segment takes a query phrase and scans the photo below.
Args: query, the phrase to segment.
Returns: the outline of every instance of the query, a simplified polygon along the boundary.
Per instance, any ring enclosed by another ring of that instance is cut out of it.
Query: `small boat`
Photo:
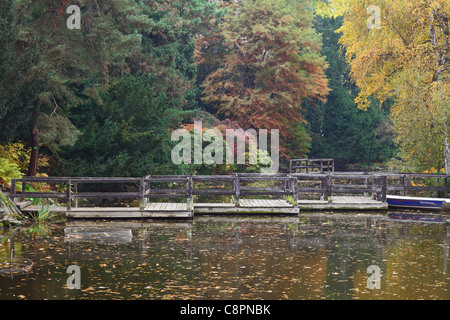
[[[450,210],[450,199],[440,198],[411,197],[406,196],[386,195],[387,202],[389,207],[396,208],[422,209],[435,210],[442,210],[446,211]]]

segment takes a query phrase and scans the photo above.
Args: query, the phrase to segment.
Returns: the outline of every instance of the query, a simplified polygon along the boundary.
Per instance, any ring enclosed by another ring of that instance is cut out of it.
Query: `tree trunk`
[[[449,135],[449,130],[448,123],[446,123],[445,125],[444,136],[445,134],[444,141],[444,161],[445,173],[448,175],[450,175],[450,154],[448,137]]]
[[[41,100],[39,99],[38,99],[34,114],[34,122],[33,126],[30,131],[31,135],[31,153],[30,160],[28,168],[27,176],[36,176],[39,152],[39,120],[38,122],[40,108],[41,104]]]

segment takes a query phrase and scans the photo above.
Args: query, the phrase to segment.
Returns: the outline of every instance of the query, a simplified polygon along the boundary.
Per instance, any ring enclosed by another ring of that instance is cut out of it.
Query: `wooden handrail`
[[[69,211],[73,199],[76,205],[78,198],[138,198],[142,208],[148,199],[161,198],[186,198],[191,205],[194,195],[226,195],[233,196],[235,203],[239,204],[240,196],[251,195],[269,195],[292,196],[297,198],[300,193],[321,193],[326,200],[334,194],[349,193],[373,193],[379,201],[386,201],[387,191],[399,191],[408,194],[418,191],[433,191],[450,193],[450,189],[447,185],[450,175],[440,174],[412,173],[372,172],[328,172],[326,173],[283,173],[271,175],[270,174],[242,173],[230,175],[202,175],[198,176],[192,175],[177,175],[173,176],[151,175],[139,178],[135,177],[24,177],[20,179],[13,179],[11,184],[12,190],[10,196],[13,200],[18,197],[25,198],[53,198],[66,199]],[[133,184],[138,187],[138,191],[118,192],[78,192],[78,185],[83,184],[97,184]],[[65,192],[37,192],[25,191],[27,183],[38,183],[65,184]],[[194,188],[194,183],[203,181],[215,182],[220,181],[228,181],[232,183],[230,189],[222,188],[212,188],[198,189]],[[429,179],[431,178],[444,179],[444,187],[434,186],[413,185],[410,180],[419,178]],[[284,182],[284,188],[278,187],[245,186],[240,184],[260,181]],[[169,187],[151,188],[151,183],[172,183],[176,185]],[[341,181],[364,179],[364,184],[345,183]],[[320,183],[320,186],[315,187],[303,185],[310,183]],[[399,179],[398,184],[390,183],[388,179]],[[22,192],[16,192],[16,186],[22,184]],[[73,184],[74,190],[70,189]]]

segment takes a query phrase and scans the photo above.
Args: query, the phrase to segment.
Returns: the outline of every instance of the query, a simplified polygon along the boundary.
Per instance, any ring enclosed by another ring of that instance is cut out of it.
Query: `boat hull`
[[[393,196],[387,196],[387,202],[389,207],[398,208],[420,209],[443,210],[449,208],[450,202],[447,203],[446,199],[432,198],[409,197]]]

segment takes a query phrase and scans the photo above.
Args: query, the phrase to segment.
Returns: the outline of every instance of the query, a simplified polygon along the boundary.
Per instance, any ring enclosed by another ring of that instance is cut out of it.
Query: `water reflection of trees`
[[[55,268],[66,277],[64,270],[69,264],[76,263],[83,266],[83,281],[86,285],[99,283],[108,288],[133,288],[152,298],[206,298],[239,299],[249,298],[262,299],[326,299],[424,297],[426,291],[419,292],[426,285],[436,286],[430,291],[433,296],[442,297],[447,281],[448,237],[446,227],[416,223],[398,223],[389,221],[382,215],[309,214],[296,217],[197,217],[191,222],[155,220],[127,221],[74,221],[66,223],[64,228],[127,228],[132,230],[132,240],[120,243],[103,243],[94,238],[79,242],[66,242],[57,230],[51,236],[26,246],[36,259],[49,256],[59,257],[54,266],[39,262],[44,271]],[[367,268],[370,264],[380,266],[382,275],[382,290],[369,290],[367,286]]]
[[[314,216],[310,218],[254,218],[208,217],[196,218],[193,223],[183,223],[163,222],[141,225],[133,231],[139,252],[143,256],[155,256],[155,252],[168,252],[177,259],[190,263],[193,267],[185,281],[199,285],[206,285],[201,297],[242,298],[295,298],[304,297],[315,298],[335,295],[341,297],[346,294],[351,295],[352,275],[358,270],[367,268],[367,257],[379,256],[385,240],[385,234],[379,224],[380,218],[371,216],[363,219]],[[167,257],[160,256],[158,261],[165,263],[169,273],[180,274],[175,263]]]

